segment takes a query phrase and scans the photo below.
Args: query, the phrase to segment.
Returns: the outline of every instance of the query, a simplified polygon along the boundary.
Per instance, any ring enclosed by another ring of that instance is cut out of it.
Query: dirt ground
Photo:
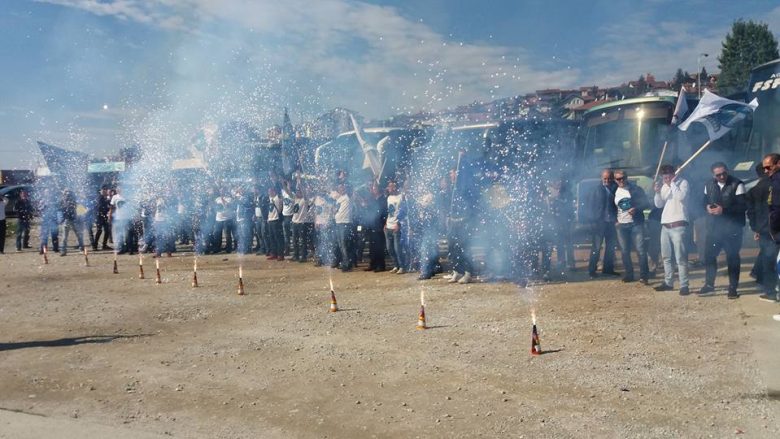
[[[780,341],[778,326],[759,344],[750,339],[754,328],[767,324],[779,309],[748,294],[736,301],[726,300],[724,291],[711,298],[660,293],[636,283],[625,285],[616,278],[588,281],[581,271],[564,280],[522,289],[507,283],[447,284],[444,280],[416,281],[416,274],[332,273],[340,312],[329,313],[328,270],[300,263],[267,261],[264,257],[248,256],[243,261],[246,296],[237,296],[238,255],[217,255],[198,258],[200,288],[190,287],[193,254],[184,252],[161,259],[162,285],[154,284],[154,259],[145,258],[145,280],[138,279],[138,256],[119,256],[119,274],[113,274],[111,253],[91,254],[88,268],[81,255],[51,256],[47,266],[35,251],[0,256],[0,409],[33,415],[0,424],[0,437],[18,437],[43,420],[68,420],[49,430],[54,438],[84,427],[120,429],[132,436],[146,434],[187,438],[540,437],[780,437],[780,402],[760,371],[780,367],[761,363]],[[530,356],[531,307],[537,310],[543,356]],[[416,331],[420,291],[425,288],[428,331]],[[700,269],[694,272],[693,289],[702,285]]]

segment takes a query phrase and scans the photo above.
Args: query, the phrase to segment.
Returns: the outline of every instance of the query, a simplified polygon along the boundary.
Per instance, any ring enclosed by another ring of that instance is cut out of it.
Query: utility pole
[[[697,86],[698,96],[700,100],[701,98],[702,93],[701,86],[702,88],[701,75],[701,65],[702,57],[708,57],[708,53],[700,53],[697,58]]]

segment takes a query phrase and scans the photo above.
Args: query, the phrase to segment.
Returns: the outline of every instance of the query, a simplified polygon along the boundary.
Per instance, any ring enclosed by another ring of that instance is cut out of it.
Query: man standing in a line
[[[602,273],[606,275],[620,275],[614,271],[614,252],[616,237],[615,225],[617,209],[614,202],[616,186],[613,173],[609,168],[601,171],[601,184],[591,190],[582,206],[583,222],[590,224],[591,250],[588,269],[590,277],[595,278],[602,245],[604,245],[604,254],[602,268]]]
[[[6,207],[10,200],[4,196],[0,198],[0,254],[4,254],[4,250],[6,229]]]
[[[780,154],[773,153],[764,158],[756,170],[759,175],[759,181],[746,193],[747,215],[754,239],[759,245],[759,251],[754,266],[756,281],[762,288],[762,294],[758,297],[762,300],[773,302],[777,301],[777,293],[776,289],[778,281],[775,267],[778,248],[770,233],[769,224],[769,207],[768,203],[771,184],[770,178],[776,172],[775,167],[776,161],[780,158]]]
[[[622,260],[625,272],[622,282],[634,282],[634,273],[631,255],[632,250],[637,251],[640,271],[640,281],[644,286],[648,284],[649,271],[647,253],[647,248],[644,238],[644,209],[649,208],[649,202],[645,193],[640,187],[633,183],[629,182],[627,173],[622,170],[616,170],[613,175],[618,186],[615,192],[615,204],[617,208],[617,219],[616,228],[618,241],[621,249]]]
[[[687,205],[689,193],[689,184],[684,178],[676,176],[674,165],[664,165],[659,169],[663,180],[655,184],[654,188],[655,192],[654,203],[657,208],[662,209],[661,220],[660,246],[664,272],[664,282],[655,288],[656,291],[668,291],[673,290],[674,280],[673,256],[677,263],[680,286],[679,295],[684,296],[689,294],[687,232],[688,234],[689,215]]]
[[[27,191],[25,190],[20,191],[19,198],[16,202],[15,209],[18,215],[18,221],[16,233],[16,251],[21,252],[23,248],[30,248],[29,242],[30,236],[30,230],[31,222],[34,216],[34,207]]]
[[[717,269],[717,258],[721,250],[725,250],[729,276],[728,299],[736,299],[740,296],[737,291],[739,279],[741,261],[739,252],[742,244],[742,235],[745,222],[746,201],[745,196],[746,192],[743,182],[729,175],[727,165],[722,162],[716,162],[711,167],[713,178],[706,183],[704,193],[705,209],[707,213],[706,221],[705,240],[707,247],[705,251],[705,284],[699,292],[699,296],[707,296],[714,295],[714,285]]]

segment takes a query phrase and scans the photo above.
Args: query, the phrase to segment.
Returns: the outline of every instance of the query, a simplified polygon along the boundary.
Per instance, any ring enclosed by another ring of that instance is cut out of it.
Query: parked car
[[[18,216],[16,210],[15,212],[16,201],[19,197],[19,193],[23,190],[27,191],[29,196],[32,198],[33,194],[33,185],[23,184],[25,185],[17,185],[7,186],[0,188],[0,197],[8,197],[9,202],[6,206],[6,218],[14,218]]]

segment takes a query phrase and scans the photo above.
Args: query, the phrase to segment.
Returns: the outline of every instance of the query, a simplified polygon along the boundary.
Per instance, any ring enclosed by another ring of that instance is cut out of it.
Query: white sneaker
[[[460,280],[462,276],[461,274],[457,272],[453,272],[453,274],[451,278],[446,282],[451,283],[455,283],[459,281],[459,278]]]
[[[404,274],[407,272],[402,268],[398,269],[397,270],[396,274]]]
[[[456,272],[454,270],[450,272],[442,277],[444,279],[448,280],[455,276],[456,274]]]
[[[471,282],[472,281],[472,277],[470,273],[466,271],[462,278],[461,277],[459,281],[458,279],[458,283],[463,284],[467,284]]]
[[[396,273],[398,272],[398,268],[396,267],[392,269],[388,272],[392,273]]]

